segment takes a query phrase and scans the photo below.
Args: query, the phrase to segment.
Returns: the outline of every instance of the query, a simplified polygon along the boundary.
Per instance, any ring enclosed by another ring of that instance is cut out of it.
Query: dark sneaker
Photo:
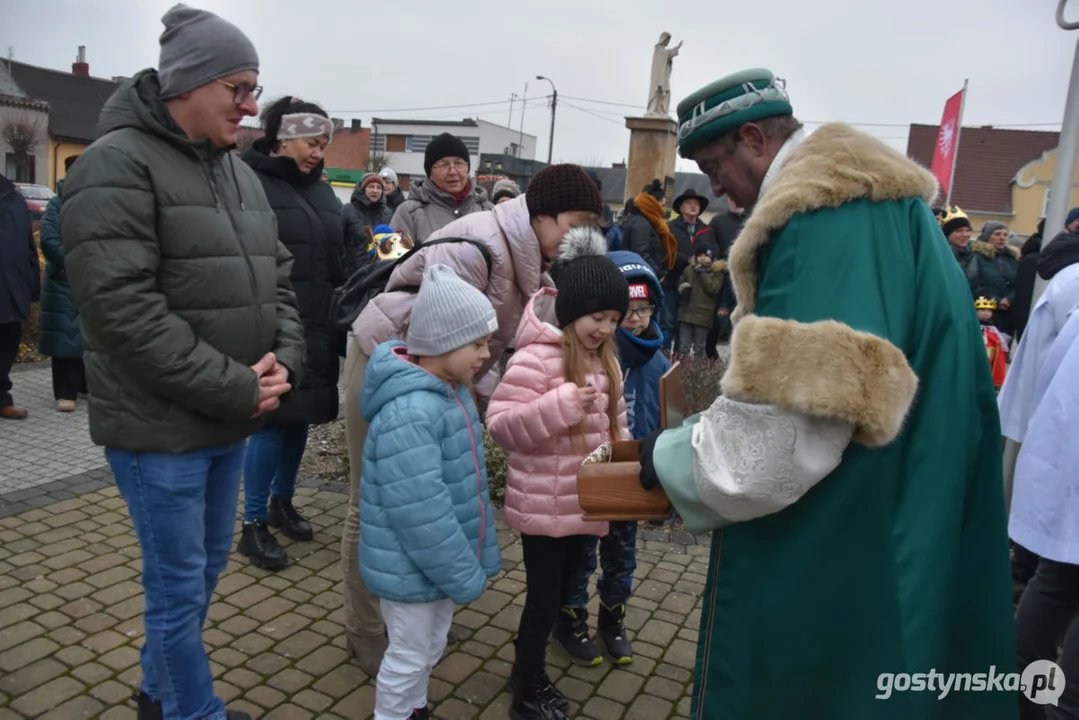
[[[603,659],[602,655],[590,639],[587,623],[587,610],[583,608],[563,608],[559,619],[552,633],[551,640],[565,652],[574,663],[587,666],[594,666],[602,663]]]
[[[226,710],[226,716],[227,720],[253,720],[252,716],[247,713],[242,711],[232,710]]]
[[[569,720],[569,704],[567,699],[550,681],[545,672],[537,677],[529,679],[518,677],[516,671],[511,672],[510,685],[513,691],[513,699],[509,714],[510,720]]]
[[[431,716],[427,707],[420,708],[414,709],[408,720],[431,720]]]
[[[141,691],[131,696],[137,707],[137,720],[163,720],[163,707],[160,701],[154,701],[145,693]]]
[[[597,634],[598,638],[615,664],[623,665],[632,663],[633,659],[632,647],[624,629],[625,611],[625,605],[618,605],[611,609],[601,603],[597,619]]]
[[[288,566],[288,559],[284,549],[280,547],[276,539],[270,532],[265,522],[261,521],[256,521],[243,524],[241,538],[238,544],[238,553],[248,557],[254,566],[268,570],[277,570]]]
[[[297,541],[313,541],[313,530],[308,521],[294,508],[291,498],[271,497],[268,509],[268,523],[271,527],[280,529],[285,536]]]

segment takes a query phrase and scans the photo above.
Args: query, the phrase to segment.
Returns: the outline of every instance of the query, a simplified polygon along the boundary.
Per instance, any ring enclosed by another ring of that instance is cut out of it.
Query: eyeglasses
[[[646,320],[650,319],[654,314],[655,310],[655,306],[640,307],[642,308],[631,309],[627,311],[627,315],[639,318],[639,319]]]
[[[217,82],[233,90],[233,102],[237,105],[241,105],[246,101],[248,97],[252,97],[257,102],[263,91],[263,87],[259,85],[253,86],[246,83],[234,84],[217,78]]]
[[[433,164],[432,170],[439,171],[444,171],[452,169],[456,170],[459,172],[465,172],[468,170],[469,164],[463,160],[457,159],[452,160],[442,160]]]

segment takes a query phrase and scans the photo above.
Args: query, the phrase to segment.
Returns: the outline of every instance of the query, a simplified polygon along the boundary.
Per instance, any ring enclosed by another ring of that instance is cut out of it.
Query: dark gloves
[[[659,478],[653,462],[653,452],[657,441],[663,430],[659,429],[642,438],[640,442],[640,460],[641,468],[639,479],[641,486],[646,490],[651,490],[659,485]]]

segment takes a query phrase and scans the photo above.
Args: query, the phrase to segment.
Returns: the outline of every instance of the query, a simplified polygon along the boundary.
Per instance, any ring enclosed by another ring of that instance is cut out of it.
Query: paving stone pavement
[[[19,718],[128,720],[136,716],[129,698],[142,676],[137,662],[143,638],[140,552],[122,499],[107,477],[98,490],[0,518],[0,720]],[[315,542],[293,543],[282,537],[293,563],[277,574],[255,569],[234,552],[218,586],[204,634],[218,693],[232,707],[269,720],[358,719],[372,716],[374,682],[348,661],[342,623],[339,546],[347,496],[338,491],[300,488],[295,499],[317,532]],[[663,533],[648,532],[638,541],[637,585],[626,616],[637,658],[626,668],[573,666],[557,648],[549,650],[549,673],[571,701],[572,718],[648,720],[688,717],[694,658],[708,555],[708,546],[659,540]],[[513,656],[512,638],[524,600],[525,579],[519,538],[499,520],[499,538],[503,551],[503,569],[479,600],[457,611],[454,625],[463,642],[449,650],[435,670],[429,689],[434,715],[443,720],[506,719],[510,697],[505,686]]]
[[[0,420],[0,495],[27,489],[101,468],[106,464],[102,449],[94,445],[89,437],[86,399],[80,398],[73,413],[62,413],[55,410],[50,369],[35,364],[34,368],[12,373],[13,396],[17,405],[29,411],[29,416],[22,421]]]

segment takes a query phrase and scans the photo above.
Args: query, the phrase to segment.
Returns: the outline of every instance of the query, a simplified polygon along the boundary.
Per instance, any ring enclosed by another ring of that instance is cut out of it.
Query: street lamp
[[[553,140],[554,136],[555,120],[557,101],[557,90],[552,80],[542,75],[537,75],[536,80],[544,80],[550,83],[552,88],[551,117],[551,122],[548,155],[548,166],[552,163]]]

